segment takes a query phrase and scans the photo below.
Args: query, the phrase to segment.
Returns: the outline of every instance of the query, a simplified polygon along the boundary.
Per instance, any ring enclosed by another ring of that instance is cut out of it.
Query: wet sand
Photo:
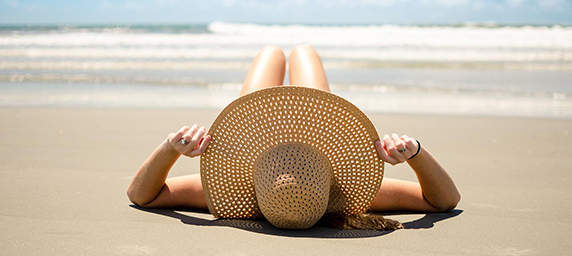
[[[456,210],[441,214],[392,213],[391,217],[403,221],[405,229],[393,232],[347,231],[318,226],[306,231],[286,231],[275,229],[264,221],[214,220],[208,213],[185,210],[146,210],[132,207],[125,193],[128,184],[137,167],[167,135],[184,125],[198,123],[209,126],[219,112],[211,110],[100,109],[63,108],[1,108],[0,113],[0,174],[0,227],[0,247],[5,255],[220,255],[447,255],[564,255],[572,252],[572,246],[569,242],[572,228],[572,188],[569,184],[572,179],[572,120],[371,114],[371,118],[380,133],[400,133],[415,137],[440,160],[454,179],[463,197]],[[172,176],[199,172],[199,159],[182,158],[171,171]],[[394,166],[386,165],[386,177],[415,180],[415,175],[406,165]]]

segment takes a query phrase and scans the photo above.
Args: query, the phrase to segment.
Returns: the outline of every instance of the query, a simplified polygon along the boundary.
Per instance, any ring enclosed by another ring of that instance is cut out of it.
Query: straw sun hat
[[[349,215],[363,213],[368,209],[380,188],[384,170],[384,162],[378,157],[374,144],[379,137],[372,123],[363,112],[346,100],[329,92],[298,86],[278,86],[256,91],[241,97],[230,104],[220,113],[208,132],[213,139],[201,158],[201,178],[209,211],[217,218],[265,218],[276,227],[288,229],[303,229],[311,227],[325,214]]]

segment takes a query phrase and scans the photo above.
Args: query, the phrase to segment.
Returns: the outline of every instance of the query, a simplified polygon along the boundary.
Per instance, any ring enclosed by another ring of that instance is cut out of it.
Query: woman
[[[418,176],[419,183],[387,178],[383,179],[381,187],[370,208],[374,212],[403,211],[428,212],[444,212],[455,208],[460,199],[460,195],[454,183],[442,166],[435,160],[431,154],[414,139],[407,136],[389,135],[385,134],[381,140],[376,141],[375,146],[379,157],[386,162],[395,165],[407,162]],[[169,170],[181,155],[192,157],[200,156],[208,147],[212,137],[206,135],[205,127],[194,126],[181,128],[178,132],[172,133],[155,150],[141,166],[135,175],[127,191],[129,199],[138,206],[151,208],[166,207],[186,207],[200,209],[207,209],[201,179],[198,174],[176,177],[167,179]],[[263,88],[282,85],[285,73],[285,56],[280,48],[273,46],[266,46],[255,58],[243,84],[241,96]],[[330,91],[329,85],[319,56],[311,46],[303,45],[293,48],[289,59],[290,83]]]

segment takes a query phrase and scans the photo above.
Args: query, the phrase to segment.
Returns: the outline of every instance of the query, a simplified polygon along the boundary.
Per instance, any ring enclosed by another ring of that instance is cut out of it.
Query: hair
[[[331,227],[341,229],[359,229],[380,230],[387,231],[396,230],[404,227],[398,221],[384,218],[382,215],[371,213],[362,213],[360,214],[350,215],[330,214],[324,215],[320,221],[324,224]]]

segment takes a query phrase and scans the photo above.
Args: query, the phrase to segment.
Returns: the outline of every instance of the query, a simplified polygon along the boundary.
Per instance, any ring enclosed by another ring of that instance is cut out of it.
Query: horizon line
[[[502,22],[487,21],[479,22],[468,21],[462,22],[438,22],[432,23],[428,22],[410,23],[386,22],[305,22],[274,22],[224,21],[216,20],[218,21],[192,22],[29,22],[25,23],[21,22],[0,22],[0,27],[18,26],[41,27],[79,26],[138,26],[178,26],[207,25],[218,22],[222,23],[239,24],[270,25],[298,25],[321,26],[368,26],[385,25],[408,26],[450,26],[501,27],[508,26],[513,27],[532,26],[536,27],[549,26],[572,26],[572,23],[546,23],[536,22],[532,23]]]

